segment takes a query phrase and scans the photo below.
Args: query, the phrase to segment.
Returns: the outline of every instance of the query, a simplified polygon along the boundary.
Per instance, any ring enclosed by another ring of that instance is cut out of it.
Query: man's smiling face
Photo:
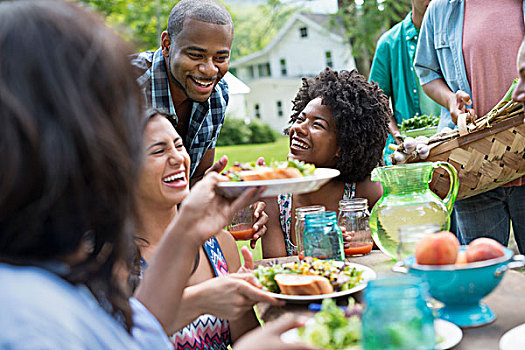
[[[199,102],[204,102],[209,98],[215,86],[228,71],[230,52],[233,36],[233,29],[231,25],[222,25],[205,22],[186,17],[183,24],[182,31],[175,37],[170,38],[168,48],[163,40],[163,52],[165,56],[169,51],[168,67],[179,88],[192,100]]]

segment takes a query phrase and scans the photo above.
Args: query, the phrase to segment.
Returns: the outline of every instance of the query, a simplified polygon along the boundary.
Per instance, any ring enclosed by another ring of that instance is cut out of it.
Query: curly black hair
[[[312,78],[303,78],[302,85],[293,101],[293,112],[288,123],[293,124],[303,110],[310,101],[318,97],[322,98],[322,104],[330,107],[335,121],[337,133],[337,142],[340,147],[340,153],[336,160],[336,167],[341,173],[340,179],[348,183],[359,182],[366,178],[376,166],[382,162],[383,151],[388,133],[388,122],[392,113],[389,107],[388,100],[376,83],[369,82],[355,70],[338,72],[326,67],[324,71]]]

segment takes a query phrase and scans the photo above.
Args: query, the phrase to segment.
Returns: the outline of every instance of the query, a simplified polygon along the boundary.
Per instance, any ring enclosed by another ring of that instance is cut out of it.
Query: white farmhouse
[[[227,113],[229,118],[246,119],[247,115],[246,104],[246,95],[250,93],[250,88],[244,83],[236,77],[230,72],[227,72],[223,79],[227,82],[228,86],[229,94],[229,100],[227,108]]]
[[[256,118],[269,125],[280,133],[286,127],[292,110],[292,101],[301,85],[301,78],[314,76],[328,66],[335,70],[350,70],[355,68],[355,63],[349,41],[344,37],[344,31],[340,28],[334,28],[331,24],[331,15],[325,14],[295,13],[279,31],[275,38],[263,49],[231,62],[230,70],[248,85],[251,91],[246,95],[247,115],[250,119]]]

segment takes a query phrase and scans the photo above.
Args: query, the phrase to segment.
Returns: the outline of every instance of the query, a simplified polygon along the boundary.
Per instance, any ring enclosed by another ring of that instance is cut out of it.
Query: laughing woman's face
[[[335,167],[336,162],[336,158],[339,152],[339,147],[337,143],[336,125],[330,107],[323,105],[321,98],[315,98],[307,104],[303,111],[299,114],[297,118],[290,128],[289,134],[290,140],[290,149],[288,157],[309,163],[313,163],[317,167]]]
[[[152,204],[160,206],[173,206],[182,202],[189,192],[189,181],[190,159],[181,138],[175,130],[173,126],[165,117],[157,115],[149,120],[143,136],[143,142],[145,149],[145,157],[139,177],[138,196],[139,201],[146,201]]]

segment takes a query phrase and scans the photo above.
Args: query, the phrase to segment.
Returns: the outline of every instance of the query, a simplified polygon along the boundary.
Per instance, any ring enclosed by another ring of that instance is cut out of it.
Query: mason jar
[[[372,250],[373,244],[369,224],[369,218],[370,214],[368,210],[368,200],[365,198],[355,198],[348,200],[343,200],[339,201],[338,223],[340,227],[345,229],[347,234],[352,238],[348,243],[344,250],[346,256],[351,256],[366,255]]]
[[[337,223],[337,219],[335,211],[326,211],[307,214],[305,215],[304,246],[305,256],[323,259],[331,259],[344,261],[344,252],[342,232]]]
[[[305,257],[304,250],[304,245],[303,234],[305,227],[305,216],[310,213],[320,212],[324,212],[326,210],[325,206],[319,205],[315,205],[311,206],[307,206],[296,208],[295,213],[295,232],[297,254],[300,260]]]
[[[425,350],[434,349],[436,341],[435,336],[433,312],[426,302],[430,299],[428,284],[419,278],[410,276],[395,276],[369,281],[364,292],[364,299],[365,309],[362,316],[363,346],[364,350],[374,349],[393,350],[409,349],[414,350]]]

